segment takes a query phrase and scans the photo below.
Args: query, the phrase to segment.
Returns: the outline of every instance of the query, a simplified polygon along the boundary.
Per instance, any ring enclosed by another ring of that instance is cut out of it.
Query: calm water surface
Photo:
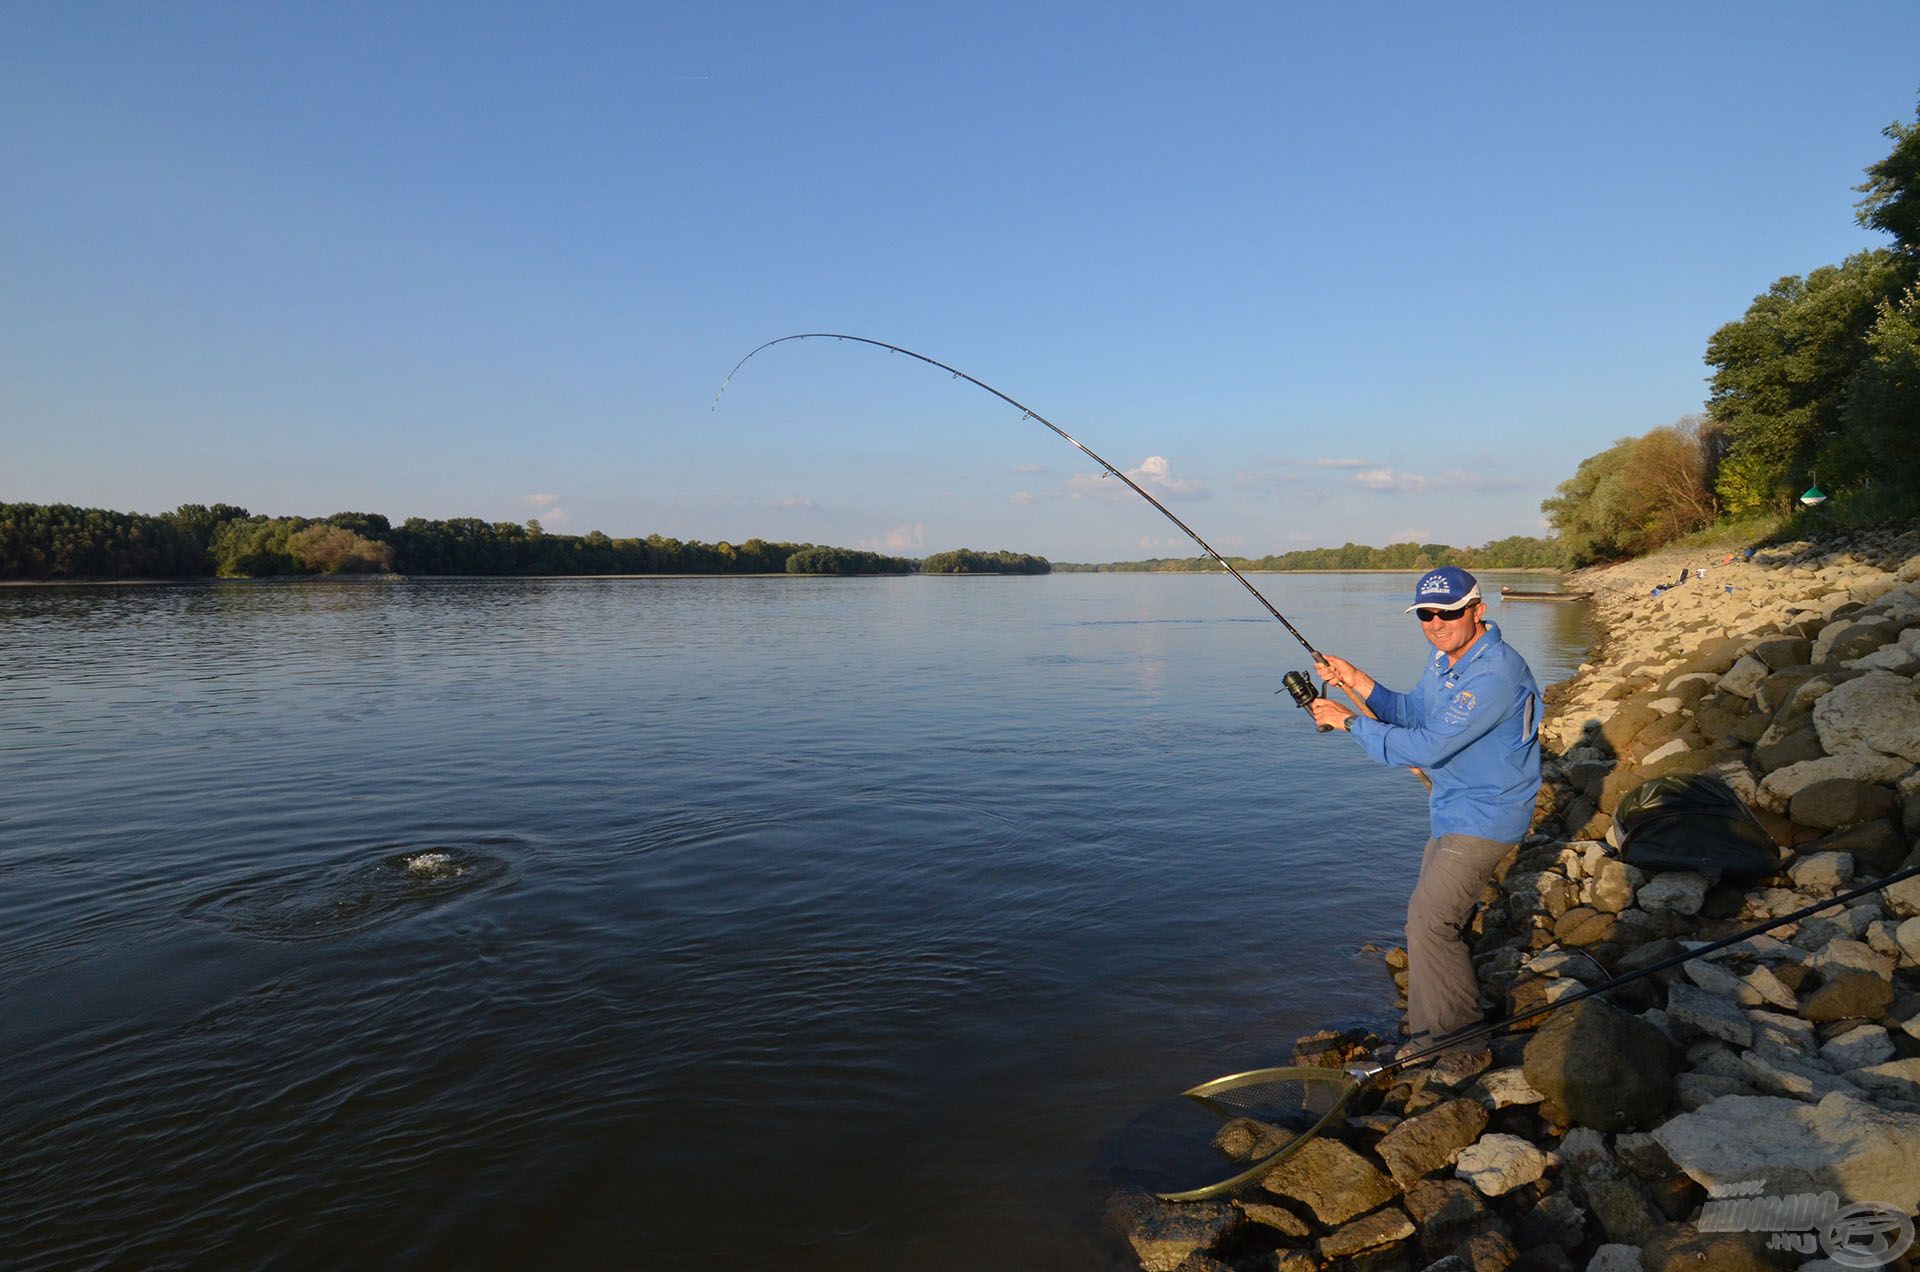
[[[701,1266],[813,1268],[1108,1268],[1117,1262],[1098,1213],[1126,1159],[1124,1128],[1194,1080],[1287,1057],[1296,1034],[1331,1024],[1390,1025],[1389,983],[1362,943],[1394,940],[1424,831],[1424,796],[1412,777],[1372,766],[1273,691],[1306,654],[1229,580],[1214,576],[1065,575],[1047,578],[556,580],[0,589],[0,1261],[26,1266]],[[1401,575],[1267,576],[1259,584],[1314,642],[1404,687],[1424,655]],[[1545,683],[1568,675],[1586,639],[1574,607],[1495,603],[1493,614]]]

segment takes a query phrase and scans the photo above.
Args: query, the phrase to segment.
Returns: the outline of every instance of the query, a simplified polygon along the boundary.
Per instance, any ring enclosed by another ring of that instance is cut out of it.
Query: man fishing
[[[1410,608],[1434,652],[1417,687],[1405,694],[1388,689],[1344,659],[1322,654],[1316,666],[1326,680],[1351,692],[1379,718],[1370,720],[1322,696],[1310,705],[1317,723],[1347,730],[1368,755],[1385,765],[1419,767],[1431,776],[1430,835],[1407,913],[1408,1013],[1414,1044],[1426,1044],[1481,1020],[1478,990],[1461,929],[1498,863],[1529,829],[1540,781],[1540,693],[1527,663],[1487,620],[1477,580],[1458,567],[1441,567],[1421,576]]]

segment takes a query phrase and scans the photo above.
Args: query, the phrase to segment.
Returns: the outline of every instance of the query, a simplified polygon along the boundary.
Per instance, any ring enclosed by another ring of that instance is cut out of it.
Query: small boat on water
[[[1573,592],[1548,592],[1516,591],[1504,585],[1499,594],[1503,601],[1547,602],[1570,602],[1590,600],[1589,594]]]

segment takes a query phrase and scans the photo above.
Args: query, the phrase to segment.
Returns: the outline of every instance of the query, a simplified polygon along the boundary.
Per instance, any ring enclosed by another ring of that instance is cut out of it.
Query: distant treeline
[[[489,523],[475,518],[409,519],[396,527],[380,514],[346,512],[319,519],[256,516],[235,505],[185,505],[168,514],[150,515],[62,505],[0,504],[0,579],[40,579],[230,577],[389,573],[412,575],[742,574],[778,573],[832,575],[908,574],[924,569],[940,573],[1047,573],[1045,559],[1007,552],[981,553],[965,549],[919,560],[839,547],[748,540],[741,544],[684,541],[656,534],[641,538],[612,538],[596,530],[580,536],[546,533],[537,521]]]
[[[1801,494],[1816,486],[1832,500],[1814,516],[1855,525],[1920,516],[1920,237],[1920,124],[1895,123],[1883,132],[1895,145],[1887,158],[1867,168],[1855,217],[1860,225],[1892,236],[1893,246],[1866,250],[1804,275],[1783,276],[1707,341],[1704,360],[1713,370],[1706,413],[1626,439],[1585,460],[1542,506],[1576,565],[1637,555],[1719,522],[1781,520],[1794,513]],[[1788,520],[1775,533],[1793,533],[1809,528]]]
[[[1423,570],[1451,564],[1469,569],[1495,569],[1564,568],[1566,561],[1559,542],[1552,538],[1512,536],[1475,548],[1458,548],[1443,544],[1396,543],[1378,547],[1348,543],[1340,547],[1308,549],[1257,558],[1227,557],[1237,569],[1259,571]],[[1053,563],[1054,572],[1202,572],[1220,569],[1209,557],[1189,557],[1102,564]]]
[[[987,553],[964,548],[925,557],[920,563],[920,572],[930,574],[990,573],[1037,575],[1051,573],[1052,566],[1045,558],[1003,550]]]

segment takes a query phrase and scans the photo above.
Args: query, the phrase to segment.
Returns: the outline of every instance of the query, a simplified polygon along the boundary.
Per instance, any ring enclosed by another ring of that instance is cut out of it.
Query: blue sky
[[[788,332],[836,329],[901,344],[958,366],[1023,400],[1153,487],[1222,551],[1418,538],[1465,544],[1540,529],[1538,505],[1585,455],[1702,407],[1705,340],[1769,285],[1880,241],[1853,223],[1854,187],[1920,93],[1920,7],[1911,3],[1524,5],[790,5],[52,4],[14,0],[0,19],[0,499],[150,510],[221,499],[267,512],[540,518],[553,530],[825,542],[919,553],[966,546],[1096,561],[1193,551],[1174,529],[1054,436],[970,386],[876,349],[806,341],[760,354],[711,408],[720,380],[746,350]]]

